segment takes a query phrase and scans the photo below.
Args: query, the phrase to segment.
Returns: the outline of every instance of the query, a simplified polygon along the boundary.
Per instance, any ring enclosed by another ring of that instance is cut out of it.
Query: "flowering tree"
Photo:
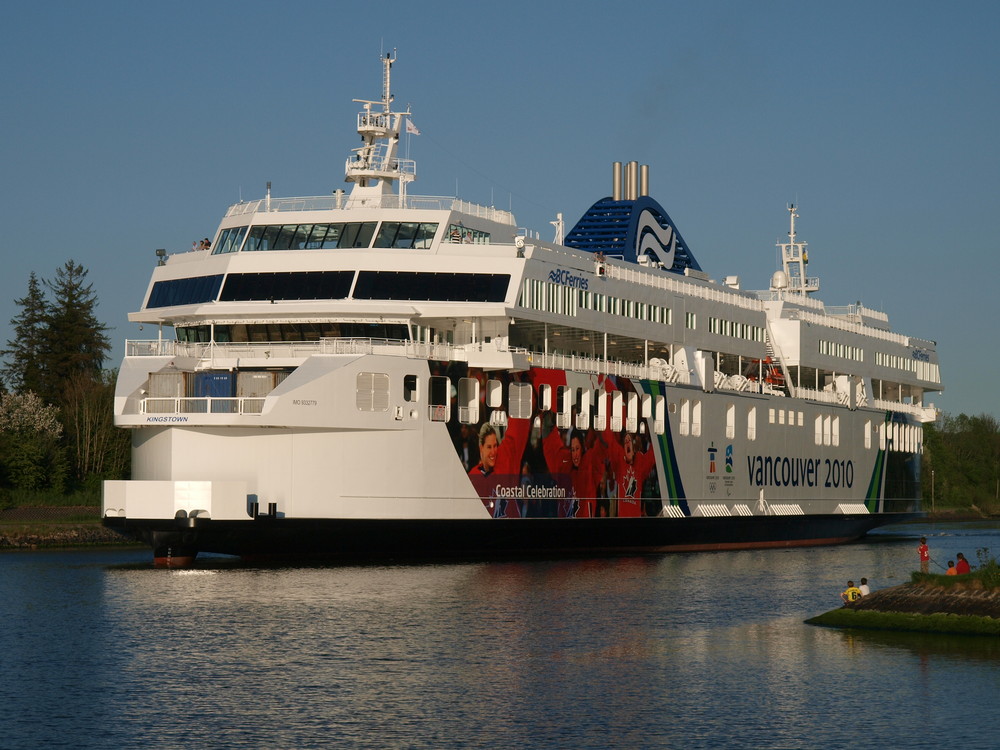
[[[0,395],[0,468],[4,485],[14,489],[33,490],[51,489],[56,492],[63,492],[67,469],[64,452],[60,444],[62,426],[58,418],[58,408],[46,404],[34,392],[28,391],[23,393],[8,393]]]

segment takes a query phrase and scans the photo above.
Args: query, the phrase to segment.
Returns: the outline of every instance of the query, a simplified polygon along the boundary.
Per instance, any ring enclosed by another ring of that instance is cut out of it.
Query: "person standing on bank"
[[[925,574],[929,572],[929,565],[930,559],[929,548],[926,542],[926,538],[921,536],[920,543],[917,549],[920,561],[920,571]]]

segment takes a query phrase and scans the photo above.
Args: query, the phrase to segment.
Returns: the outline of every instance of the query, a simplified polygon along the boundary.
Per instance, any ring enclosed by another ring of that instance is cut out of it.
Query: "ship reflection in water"
[[[977,527],[893,527],[862,543],[842,547],[565,560],[531,560],[399,566],[249,567],[219,559],[204,560],[199,570],[155,571],[142,551],[46,552],[3,556],[0,592],[6,616],[0,638],[5,747],[49,747],[69,737],[84,747],[488,747],[843,747],[861,742],[875,746],[986,745],[1000,727],[993,705],[1000,652],[992,640],[842,632],[803,625],[803,619],[836,606],[845,579],[865,574],[878,588],[906,582],[916,560],[916,537],[927,532],[936,556],[997,546],[999,532]]]

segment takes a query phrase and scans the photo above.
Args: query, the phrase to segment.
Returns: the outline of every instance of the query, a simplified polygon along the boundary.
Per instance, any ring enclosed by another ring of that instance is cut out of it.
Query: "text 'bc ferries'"
[[[859,304],[830,308],[811,295],[819,289],[790,207],[790,233],[767,291],[745,291],[735,276],[718,283],[702,270],[668,213],[648,195],[648,167],[615,163],[611,196],[597,201],[565,236],[560,216],[553,243],[518,228],[511,213],[450,198],[409,195],[416,165],[399,154],[400,135],[417,131],[406,112],[393,111],[390,87],[391,56],[385,56],[382,100],[364,102],[356,124],[363,143],[345,162],[350,189],[319,197],[271,198],[231,206],[208,248],[161,256],[134,322],[160,326],[157,340],[128,341],[115,398],[115,424],[132,430],[133,479],[104,484],[104,524],[151,544],[156,565],[189,566],[199,552],[264,557],[421,557],[549,552],[684,551],[841,543],[919,514],[922,425],[936,416],[925,395],[942,389],[935,343],[891,331],[887,316]]]

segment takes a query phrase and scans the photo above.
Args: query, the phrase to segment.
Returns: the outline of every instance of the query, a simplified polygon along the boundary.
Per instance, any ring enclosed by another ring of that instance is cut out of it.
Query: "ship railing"
[[[798,398],[825,403],[841,405],[847,405],[849,401],[849,394],[844,392],[819,390],[801,387],[793,387],[793,395]]]
[[[866,325],[859,322],[851,321],[825,314],[817,314],[800,310],[788,310],[786,317],[790,319],[796,319],[811,324],[847,331],[872,338],[908,346],[911,339],[904,335]]]
[[[126,340],[125,345],[125,356],[175,356],[177,341],[172,339],[164,339],[160,340]]]
[[[887,324],[888,322],[888,315],[884,312],[871,309],[860,304],[855,304],[840,306],[824,306],[826,314],[831,315],[848,317],[851,316],[858,316],[870,318],[874,320],[878,320]]]
[[[820,300],[809,297],[800,293],[791,292],[786,290],[759,290],[751,292],[758,300],[765,302],[788,301],[800,306],[811,307],[821,312],[824,310],[824,305]]]
[[[912,415],[922,422],[932,422],[936,420],[937,416],[937,409],[933,406],[926,406],[879,399],[873,399],[872,406],[877,409],[882,410],[898,412]]]
[[[316,341],[274,342],[183,342],[172,340],[153,341],[131,340],[126,341],[126,356],[174,356],[189,357],[207,362],[226,359],[250,360],[301,359],[316,354],[339,355],[381,354],[419,359],[450,360],[460,358],[459,354],[464,348],[442,343],[419,342],[397,339],[361,338],[324,338]],[[526,354],[528,350],[500,346],[498,350]]]
[[[514,216],[511,212],[462,200],[451,196],[386,195],[379,197],[365,198],[365,208],[439,210],[457,211],[472,216],[512,226],[516,224]],[[329,210],[342,210],[350,204],[350,195],[337,195],[262,199],[234,204],[230,206],[226,213],[227,218],[263,213]]]
[[[576,355],[550,354],[533,352],[528,354],[533,365],[545,368],[571,370],[571,371],[613,375],[641,379],[648,379],[652,377],[651,372],[652,368],[644,364],[584,357]],[[658,371],[655,379],[660,379]]]
[[[603,277],[624,281],[665,291],[692,296],[711,301],[731,305],[753,311],[764,311],[764,306],[760,300],[725,289],[684,282],[681,278],[671,278],[669,274],[657,274],[646,272],[636,267],[605,263]]]
[[[924,422],[936,420],[936,409],[932,406],[926,406],[882,399],[872,399],[868,401],[863,401],[858,404],[862,408],[866,407],[886,411],[892,411],[912,415]],[[849,394],[845,392],[819,390],[800,387],[795,387],[793,391],[795,397],[808,400],[845,406],[849,405]]]
[[[148,415],[163,414],[219,414],[248,415],[261,414],[265,400],[263,397],[147,397],[139,400],[139,413]]]

